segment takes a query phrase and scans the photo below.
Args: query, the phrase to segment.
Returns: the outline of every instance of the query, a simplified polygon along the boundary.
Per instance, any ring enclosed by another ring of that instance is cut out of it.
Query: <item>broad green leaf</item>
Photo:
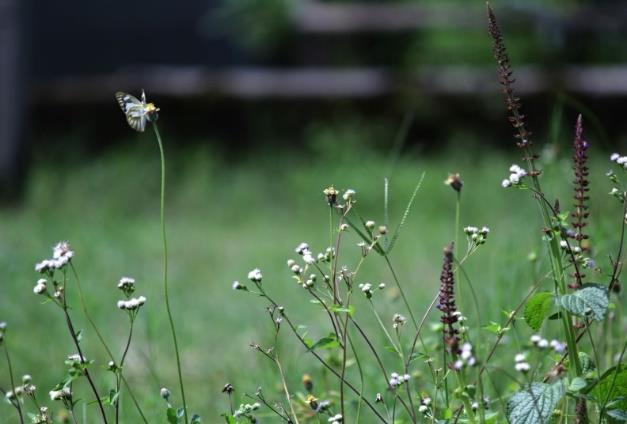
[[[597,284],[585,284],[574,293],[560,296],[557,303],[570,312],[578,316],[586,317],[590,317],[595,320],[599,321],[603,319],[609,304],[608,292],[607,287]]]
[[[513,395],[507,403],[507,416],[510,424],[545,424],[549,423],[553,411],[564,394],[563,382],[559,381],[551,385],[535,382],[524,387]]]
[[[335,334],[331,333],[327,336],[322,338],[316,342],[309,348],[310,350],[319,349],[330,349],[341,346]]]
[[[568,387],[568,390],[572,392],[578,392],[583,389],[587,386],[587,383],[585,379],[580,377],[575,377],[570,383]]]
[[[174,408],[170,407],[168,407],[166,412],[167,414],[167,420],[169,424],[178,424],[179,422],[178,415],[177,417],[177,412]]]
[[[614,404],[614,409],[627,410],[627,363],[623,363],[611,368],[604,373],[599,380],[590,391],[589,394],[593,400],[602,405],[608,401],[612,401],[618,398],[623,398],[623,400]]]
[[[524,318],[526,323],[534,330],[539,330],[544,320],[550,312],[553,302],[553,294],[549,292],[538,292],[531,297],[526,303],[524,311]]]

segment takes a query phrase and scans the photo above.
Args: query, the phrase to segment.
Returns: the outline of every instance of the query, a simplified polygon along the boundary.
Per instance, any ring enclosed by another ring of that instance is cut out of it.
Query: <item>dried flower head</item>
[[[453,267],[454,256],[453,255],[453,242],[444,248],[444,255],[443,266],[440,281],[439,301],[437,308],[442,312],[441,321],[443,325],[443,336],[445,345],[451,355],[456,356],[460,353],[459,344],[460,344],[459,331],[454,325],[459,321],[459,316],[456,309]]]
[[[450,173],[444,183],[452,188],[457,192],[459,193],[461,190],[463,186],[463,181],[462,181],[459,173],[454,174]]]

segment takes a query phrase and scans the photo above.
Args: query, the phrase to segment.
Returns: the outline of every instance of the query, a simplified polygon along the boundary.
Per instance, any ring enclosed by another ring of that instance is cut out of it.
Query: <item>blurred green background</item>
[[[442,183],[449,172],[459,172],[464,180],[461,224],[491,227],[488,243],[466,265],[481,303],[479,319],[469,298],[460,305],[474,326],[504,320],[502,310],[512,310],[547,264],[528,262],[529,252],[541,253],[541,222],[530,194],[499,187],[510,165],[521,161],[506,120],[486,33],[484,2],[422,1],[382,2],[247,0],[191,3],[175,12],[164,2],[99,5],[93,11],[27,3],[20,10],[22,22],[40,22],[24,50],[23,93],[8,98],[21,108],[17,136],[0,138],[5,145],[2,180],[3,204],[0,210],[0,319],[9,323],[8,341],[17,374],[31,373],[42,400],[63,375],[62,360],[74,351],[59,311],[33,294],[35,263],[49,256],[56,241],[70,240],[91,311],[115,353],[121,352],[127,329],[125,315],[116,309],[118,279],[125,274],[137,278],[138,292],[149,299],[140,316],[126,371],[152,422],[164,422],[164,404],[157,394],[162,386],[169,387],[177,404],[176,371],[162,293],[159,212],[159,155],[152,133],[132,134],[112,97],[118,88],[137,94],[142,87],[162,110],[160,122],[168,160],[167,213],[173,308],[179,333],[189,406],[211,424],[229,407],[221,389],[226,382],[234,384],[238,403],[261,386],[269,398],[280,398],[273,365],[247,346],[251,342],[269,345],[273,340],[262,300],[230,288],[256,266],[264,272],[264,284],[297,323],[308,326],[312,339],[326,335],[325,317],[294,282],[286,265],[299,242],[307,241],[317,254],[328,245],[328,210],[321,191],[328,185],[357,190],[357,209],[367,219],[383,222],[383,178],[390,178],[391,227],[395,227],[416,184],[424,172],[424,182],[392,257],[415,314],[420,317],[437,291],[443,246],[454,239],[455,193]],[[621,206],[607,195],[611,187],[605,177],[610,152],[624,148],[627,129],[623,107],[627,93],[625,7],[621,2],[551,1],[494,1],[515,69],[520,69],[519,85],[544,169],[542,181],[552,199],[559,197],[564,210],[570,207],[572,171],[569,159],[575,118],[582,112],[588,141],[592,144],[591,239],[597,261],[603,265],[614,251],[621,220]],[[326,387],[325,373],[285,330],[279,342],[290,386],[297,393],[303,372],[311,374],[321,391]],[[395,312],[406,314],[382,260],[374,254],[367,259],[359,282],[386,283],[388,287],[375,302],[386,323]],[[107,361],[71,290],[72,314],[84,331],[84,344],[104,392],[113,382],[102,367]],[[512,369],[514,352],[531,333],[520,323],[497,362],[504,369]],[[384,389],[372,363],[366,368],[368,397]],[[348,265],[358,261],[357,236],[350,234],[344,246]],[[374,328],[375,323],[363,299],[356,299],[356,317]],[[123,398],[124,422],[139,422],[129,398]],[[0,405],[0,423],[17,423],[8,404]],[[515,383],[505,372],[496,374],[498,385]],[[0,387],[7,388],[7,369],[1,365]],[[384,352],[385,363],[394,368],[392,354]],[[478,356],[487,354],[488,344],[479,346]],[[81,16],[75,27],[61,25]],[[373,336],[383,345],[380,331]]]

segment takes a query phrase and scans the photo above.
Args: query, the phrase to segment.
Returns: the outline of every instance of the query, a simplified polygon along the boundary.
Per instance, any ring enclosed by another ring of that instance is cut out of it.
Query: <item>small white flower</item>
[[[503,181],[502,179],[501,185],[503,188],[507,188],[511,186],[512,184],[510,180],[508,179],[504,179]]]
[[[344,223],[340,225],[339,230],[341,231],[345,231],[349,228],[348,224]]]
[[[530,369],[530,365],[526,362],[519,362],[515,364],[515,370],[520,372],[525,373],[529,371]]]
[[[296,247],[295,252],[300,255],[304,255],[307,252],[309,252],[309,246],[307,243],[303,242],[304,243],[301,243]]]
[[[248,277],[251,281],[256,282],[258,283],[262,281],[262,275],[261,271],[257,268],[255,269],[254,269],[248,273]]]
[[[532,335],[530,338],[531,343],[535,345],[537,345],[542,338],[541,336],[537,335]]]
[[[50,397],[52,401],[59,400],[70,399],[71,397],[71,392],[69,388],[65,387],[60,390],[53,390],[49,392]]]
[[[550,345],[554,350],[557,353],[561,353],[565,352],[567,347],[566,343],[563,343],[559,341],[554,339],[555,340],[551,340]]]
[[[67,257],[71,259],[74,255],[74,253],[71,249],[69,244],[67,241],[63,241],[55,245],[53,249],[53,257],[54,259],[58,259],[62,257]]]
[[[171,394],[169,390],[165,387],[162,387],[160,390],[160,397],[164,399],[164,400],[168,400]]]
[[[36,294],[41,294],[45,292],[46,290],[46,283],[47,283],[46,279],[42,279],[39,279],[33,289],[33,292]]]
[[[86,358],[77,353],[76,354],[72,354],[67,357],[67,360],[70,361],[75,362],[79,362],[83,363],[86,362]]]
[[[303,270],[302,269],[299,265],[296,264],[291,267],[291,271],[296,274],[301,274]]]
[[[367,220],[365,224],[366,228],[370,229],[368,230],[373,230],[375,227],[376,226],[375,221],[371,220]]]
[[[538,343],[537,346],[540,348],[545,348],[549,346],[549,342],[545,339],[541,339]]]
[[[526,355],[523,353],[519,353],[515,355],[515,362],[524,362],[526,359]]]
[[[385,288],[386,287],[385,283],[380,283],[378,286],[379,289],[381,290]]]
[[[453,365],[454,369],[459,370],[461,370],[463,368],[464,364],[464,362],[460,359],[456,361],[455,362]]]
[[[613,153],[610,157],[610,160],[613,162],[617,161],[620,157],[621,156],[617,153]]]
[[[623,165],[627,163],[627,156],[622,156],[618,158],[617,158],[616,162],[620,165]]]
[[[118,283],[117,287],[122,290],[129,290],[133,288],[135,283],[135,279],[131,277],[128,277],[124,276],[122,277],[121,277]]]
[[[420,405],[418,409],[418,411],[424,414],[425,413],[428,411],[428,406],[424,405]]]
[[[308,252],[303,255],[303,259],[306,264],[310,265],[315,263],[316,261],[316,260],[310,252]]]
[[[351,189],[347,189],[342,196],[345,201],[347,201],[351,200],[356,193],[355,191]]]
[[[247,290],[246,286],[240,283],[238,282],[240,281],[234,281],[232,284],[232,289],[235,290]]]
[[[40,273],[44,273],[52,269],[57,268],[54,266],[55,262],[56,261],[47,260],[43,260],[35,265],[35,271]]]

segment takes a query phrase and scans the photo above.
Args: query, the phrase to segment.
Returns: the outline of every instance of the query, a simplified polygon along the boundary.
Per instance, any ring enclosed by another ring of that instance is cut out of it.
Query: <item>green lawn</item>
[[[413,188],[424,171],[426,177],[392,258],[416,315],[421,316],[437,291],[443,246],[454,238],[455,193],[442,183],[448,172],[460,172],[464,181],[461,225],[489,226],[492,230],[487,244],[468,262],[467,269],[480,300],[481,324],[503,319],[502,311],[515,308],[537,274],[546,271],[546,264],[531,265],[526,256],[540,246],[541,226],[537,208],[528,192],[501,189],[500,182],[512,161],[520,162],[513,147],[510,156],[471,146],[452,149],[458,153],[432,155],[410,152],[392,163],[386,156],[366,148],[313,149],[308,152],[259,149],[235,160],[199,146],[175,150],[174,144],[165,139],[168,152],[167,224],[170,247],[171,292],[182,352],[189,405],[209,423],[220,422],[219,415],[229,404],[220,392],[226,381],[234,384],[238,398],[262,385],[268,398],[279,398],[277,375],[269,362],[248,347],[249,342],[271,343],[270,325],[261,299],[231,289],[232,280],[244,281],[251,268],[262,268],[265,286],[285,307],[294,322],[309,326],[312,339],[327,334],[325,317],[293,280],[285,260],[295,257],[294,247],[306,240],[317,253],[328,245],[328,210],[321,192],[326,185],[357,190],[358,209],[365,218],[383,221],[383,178],[390,177],[390,227],[396,226]],[[51,254],[50,248],[59,240],[69,240],[77,253],[73,262],[81,277],[91,311],[109,343],[121,352],[127,328],[125,315],[114,306],[120,294],[115,286],[121,275],[136,277],[138,292],[149,299],[141,313],[126,372],[153,422],[164,422],[164,406],[158,394],[160,386],[168,386],[178,404],[175,364],[162,293],[160,233],[158,203],[158,154],[150,134],[131,139],[125,148],[114,148],[96,156],[62,160],[62,154],[37,156],[22,205],[0,210],[0,319],[9,322],[8,342],[17,374],[31,373],[42,400],[49,404],[47,392],[63,375],[63,359],[74,351],[59,310],[31,292],[38,277],[32,266]],[[605,262],[620,224],[620,205],[606,195],[610,187],[603,174],[610,164],[603,152],[592,165],[592,241],[599,262]],[[302,373],[310,373],[317,382],[325,379],[320,367],[283,329],[281,344],[289,385],[299,392]],[[82,314],[75,293],[70,293],[74,316],[82,329],[86,354],[97,361],[93,368],[103,392],[114,382],[102,369],[107,359]],[[542,178],[548,193],[561,196],[564,210],[570,206],[570,168],[567,151],[550,164]],[[359,280],[394,285],[382,259],[373,254],[366,262]],[[407,314],[391,287],[376,302],[384,321],[397,312]],[[363,299],[356,299],[356,317],[381,338]],[[344,259],[353,266],[359,255],[358,239],[353,233],[346,239]],[[375,379],[374,363],[368,359],[368,396],[385,389],[384,383]],[[511,337],[501,361],[503,368],[512,369],[515,340]],[[124,422],[139,422],[130,402],[123,396]],[[475,325],[479,320],[468,296],[460,307]],[[17,423],[9,404],[1,404],[1,423]],[[0,367],[0,387],[9,387],[5,365]],[[520,336],[522,341],[532,333],[520,323]],[[88,405],[86,414],[96,413],[94,405]],[[479,346],[480,355],[490,346]],[[510,384],[504,376],[498,384]]]

